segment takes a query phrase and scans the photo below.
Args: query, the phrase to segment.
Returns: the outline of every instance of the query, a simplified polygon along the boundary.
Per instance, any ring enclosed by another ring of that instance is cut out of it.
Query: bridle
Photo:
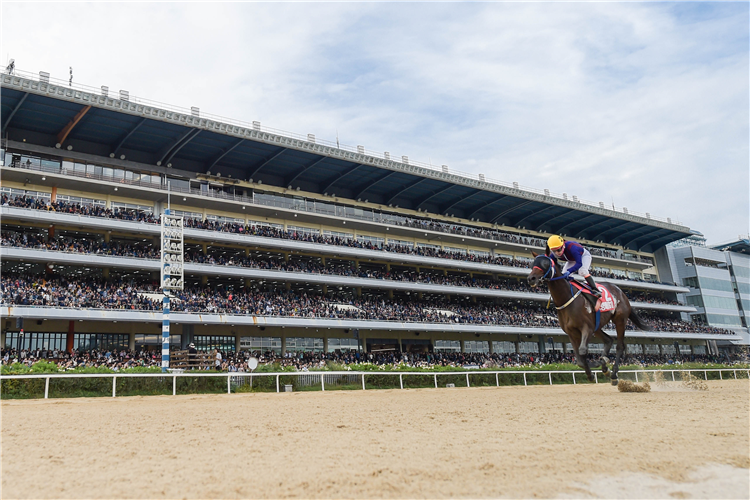
[[[549,260],[550,266],[540,279],[541,282],[548,281],[553,281],[562,279],[566,279],[562,275],[555,277],[554,276],[547,278],[548,274],[554,275],[554,270],[555,268],[554,263],[550,256],[544,256]],[[555,310],[561,310],[569,306],[581,293],[580,288],[566,303],[559,307],[555,305]],[[543,269],[538,266],[534,266],[533,268],[543,271]],[[550,302],[552,299],[550,296]]]
[[[554,263],[551,257],[545,255],[544,257],[547,258],[550,264],[547,270],[540,279],[542,281],[553,281],[563,279],[563,276],[554,277],[554,270],[555,268]],[[538,266],[534,266],[533,268],[543,271],[543,269]],[[547,275],[553,276],[548,278]]]

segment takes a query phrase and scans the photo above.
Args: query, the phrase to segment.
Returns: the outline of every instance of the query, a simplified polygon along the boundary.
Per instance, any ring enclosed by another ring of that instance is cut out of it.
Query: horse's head
[[[551,258],[545,255],[538,255],[533,253],[535,259],[532,266],[532,271],[527,277],[527,281],[531,287],[536,287],[543,281],[555,276],[555,267]]]

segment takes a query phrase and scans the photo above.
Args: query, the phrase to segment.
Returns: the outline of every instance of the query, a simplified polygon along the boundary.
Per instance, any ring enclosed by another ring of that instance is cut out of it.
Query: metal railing
[[[221,123],[264,132],[289,138],[321,145],[353,153],[401,163],[472,180],[514,189],[520,192],[527,192],[570,203],[592,207],[599,209],[677,225],[682,225],[677,220],[673,221],[669,218],[655,217],[648,213],[641,213],[630,211],[625,208],[618,210],[613,206],[611,210],[598,203],[579,199],[573,196],[569,199],[567,194],[560,194],[525,186],[521,186],[517,183],[496,180],[486,177],[482,174],[475,174],[446,168],[428,163],[410,160],[405,156],[394,155],[374,151],[358,146],[352,146],[331,141],[317,139],[311,140],[310,134],[300,134],[277,129],[262,125],[258,122],[250,123],[217,115],[200,112],[199,117]],[[181,107],[137,97],[129,94],[127,102],[149,106],[165,110],[194,116],[192,109]],[[49,77],[46,83],[78,90],[97,95],[103,95],[102,89]],[[30,80],[41,81],[39,74],[15,69],[12,75]],[[4,71],[4,76],[9,76]],[[402,162],[397,162],[400,157]]]
[[[405,377],[427,377],[433,379],[435,389],[440,387],[438,378],[455,377],[465,378],[466,387],[471,387],[471,377],[482,376],[494,377],[496,387],[500,387],[500,377],[515,376],[518,383],[504,384],[530,386],[529,375],[547,375],[544,385],[565,384],[578,384],[578,377],[586,374],[582,371],[473,371],[439,372],[365,372],[343,371],[297,372],[251,373],[234,372],[222,373],[210,373],[198,372],[161,374],[155,373],[129,374],[56,374],[4,375],[0,376],[0,383],[10,380],[26,380],[45,379],[44,399],[49,399],[50,380],[57,380],[83,378],[112,378],[112,398],[117,396],[117,379],[144,378],[172,379],[172,396],[177,395],[177,378],[197,378],[213,377],[226,378],[227,395],[232,393],[232,387],[240,386],[249,379],[252,388],[253,379],[262,378],[275,378],[275,392],[280,393],[282,384],[281,377],[299,378],[302,383],[297,387],[308,387],[319,384],[321,391],[326,391],[326,377],[330,386],[342,382],[352,385],[354,380],[361,384],[362,390],[367,390],[366,377],[398,377],[398,388],[403,389]],[[621,370],[619,375],[634,374],[635,381],[639,382],[639,374],[657,373],[670,374],[673,383],[677,381],[676,373],[703,373],[703,380],[709,380],[708,373],[718,373],[720,380],[724,380],[724,373],[728,374],[728,379],[738,379],[737,373],[744,374],[743,379],[750,379],[750,368],[723,368],[719,369],[630,370]],[[594,371],[595,383],[599,383],[598,372]],[[560,376],[570,376],[570,382]],[[608,382],[610,377],[604,376],[604,381]],[[446,387],[456,387],[454,382]],[[493,384],[480,384],[485,387]]]

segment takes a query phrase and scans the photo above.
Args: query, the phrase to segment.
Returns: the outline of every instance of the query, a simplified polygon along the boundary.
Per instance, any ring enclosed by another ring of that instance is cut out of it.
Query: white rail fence
[[[45,379],[44,399],[49,398],[50,381],[86,378],[112,379],[112,397],[117,397],[117,379],[142,378],[155,378],[164,380],[172,379],[172,395],[177,395],[177,382],[179,378],[226,378],[227,393],[231,394],[233,386],[235,389],[249,384],[252,389],[254,380],[261,378],[275,378],[275,392],[283,392],[292,388],[292,384],[282,384],[281,377],[297,378],[294,385],[299,389],[319,386],[322,391],[326,391],[326,384],[336,386],[348,385],[352,386],[361,384],[362,390],[366,390],[366,377],[391,377],[398,378],[398,387],[404,390],[404,380],[413,377],[432,378],[436,389],[439,387],[439,378],[454,377],[460,376],[462,383],[465,377],[466,387],[471,387],[470,376],[494,377],[495,386],[500,387],[500,377],[514,377],[518,382],[504,385],[520,385],[529,386],[529,375],[534,375],[534,385],[538,385],[539,376],[547,375],[544,383],[577,384],[579,380],[587,382],[584,371],[476,371],[454,372],[345,372],[323,371],[319,372],[230,373],[212,373],[198,372],[161,374],[157,373],[123,374],[52,374],[8,375],[0,376],[0,383],[11,380]],[[666,380],[677,381],[676,373],[701,373],[704,380],[709,380],[708,374],[718,372],[719,380],[732,379],[738,379],[738,371],[743,379],[750,379],[750,368],[726,368],[722,369],[631,370],[621,370],[619,375],[634,374],[635,381],[639,382],[639,374],[662,373]],[[553,375],[570,376],[571,383],[556,377],[557,381],[553,382]],[[599,383],[598,372],[594,372],[595,383]],[[609,382],[609,376],[604,376],[603,381]],[[2,388],[0,384],[0,398],[2,398]],[[446,386],[456,387],[454,383]],[[488,386],[488,383],[478,385]]]

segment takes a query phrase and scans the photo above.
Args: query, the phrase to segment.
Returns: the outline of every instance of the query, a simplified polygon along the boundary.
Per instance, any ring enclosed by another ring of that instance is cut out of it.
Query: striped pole
[[[163,310],[162,333],[162,372],[166,372],[169,367],[170,355],[169,349],[170,345],[170,320],[169,316],[170,300],[165,290],[163,290],[164,295],[163,298]]]

